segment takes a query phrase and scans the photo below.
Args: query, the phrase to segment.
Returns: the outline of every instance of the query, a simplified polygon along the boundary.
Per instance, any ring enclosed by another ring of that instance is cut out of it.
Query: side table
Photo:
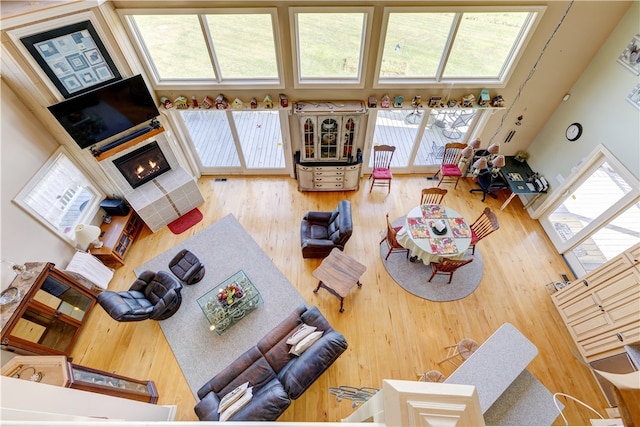
[[[366,271],[366,267],[354,259],[337,248],[334,248],[329,255],[325,258],[317,269],[311,274],[320,281],[313,292],[316,293],[322,287],[337,297],[340,301],[340,312],[344,312],[343,304],[344,298],[353,287],[357,285],[360,289],[362,285],[359,280],[362,274]]]

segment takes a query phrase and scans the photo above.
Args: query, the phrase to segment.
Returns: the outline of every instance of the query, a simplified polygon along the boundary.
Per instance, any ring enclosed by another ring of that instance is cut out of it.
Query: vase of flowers
[[[219,290],[217,297],[219,303],[223,306],[229,307],[231,306],[241,299],[244,295],[242,288],[235,283],[233,283],[228,285],[224,288]]]

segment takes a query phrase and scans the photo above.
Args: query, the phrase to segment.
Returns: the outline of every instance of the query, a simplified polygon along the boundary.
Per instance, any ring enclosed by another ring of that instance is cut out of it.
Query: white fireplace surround
[[[204,200],[193,177],[181,167],[177,158],[171,147],[167,134],[163,132],[140,142],[134,146],[122,151],[99,162],[100,166],[120,190],[129,204],[154,233],[176,219],[202,204]],[[171,168],[171,170],[134,189],[127,181],[114,164],[113,161],[153,141],[157,142]]]

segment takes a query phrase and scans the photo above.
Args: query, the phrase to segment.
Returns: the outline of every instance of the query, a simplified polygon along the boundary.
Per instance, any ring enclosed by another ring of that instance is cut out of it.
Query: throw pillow
[[[297,344],[290,349],[290,353],[294,355],[299,356],[318,340],[322,337],[323,331],[315,331],[310,334]]]
[[[222,412],[243,396],[248,388],[249,383],[247,382],[237,387],[233,390],[225,395],[220,401],[218,409],[218,413]]]
[[[318,327],[308,325],[303,322],[294,333],[285,343],[291,345],[296,345],[310,334],[314,332]]]
[[[235,414],[246,405],[249,403],[252,398],[252,390],[253,386],[246,389],[246,390],[238,400],[237,400],[221,413],[219,419],[220,422],[225,422]]]

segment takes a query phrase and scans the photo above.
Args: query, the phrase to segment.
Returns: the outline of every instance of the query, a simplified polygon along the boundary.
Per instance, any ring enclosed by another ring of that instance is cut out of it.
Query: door
[[[628,249],[640,240],[640,197],[638,191],[638,181],[612,156],[603,149],[594,155],[578,173],[577,177],[558,190],[559,197],[543,212],[540,221],[559,252],[563,255],[577,278],[589,272]]]
[[[481,118],[487,109],[438,109],[416,108],[412,110],[402,109],[382,109],[370,110],[370,119],[371,127],[368,134],[372,134],[371,141],[371,146],[380,145],[391,145],[397,147],[391,165],[393,171],[403,173],[427,172],[436,173],[441,163],[445,145],[450,142],[466,142],[478,130]],[[369,160],[364,160],[370,173],[373,164],[372,149],[368,149]]]
[[[283,128],[288,128],[286,113],[280,110],[219,110],[215,109],[199,110],[179,110],[178,119],[187,139],[195,152],[198,165],[202,174],[219,174],[228,173],[251,174],[289,174],[292,166],[289,153],[288,132],[283,132]]]

